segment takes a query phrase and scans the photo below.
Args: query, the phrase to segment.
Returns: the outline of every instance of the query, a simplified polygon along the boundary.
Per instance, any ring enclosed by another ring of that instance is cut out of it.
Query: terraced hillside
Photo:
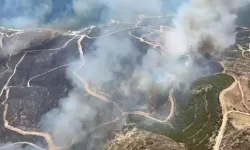
[[[180,84],[180,88],[175,90],[174,94],[176,105],[176,111],[173,119],[165,123],[160,123],[156,121],[143,118],[136,116],[130,116],[129,122],[134,122],[138,124],[137,126],[141,128],[153,131],[159,133],[164,134],[175,140],[186,144],[188,148],[192,150],[203,149],[212,149],[214,139],[217,134],[221,124],[222,120],[221,109],[219,101],[219,95],[222,90],[228,87],[233,83],[233,79],[231,76],[224,74],[217,74],[219,75],[214,75],[203,78],[194,83],[188,91],[185,91],[185,84]]]

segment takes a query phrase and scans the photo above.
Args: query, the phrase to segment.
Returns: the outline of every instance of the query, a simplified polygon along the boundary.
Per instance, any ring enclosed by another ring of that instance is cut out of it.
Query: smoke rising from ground
[[[114,79],[114,72],[126,74],[130,71],[125,69],[127,68],[122,68],[120,61],[124,58],[130,58],[128,63],[131,63],[131,65],[135,65],[136,57],[138,55],[138,51],[137,51],[135,46],[133,45],[128,37],[121,37],[121,38],[113,36],[112,36],[105,38],[97,39],[93,47],[95,49],[91,54],[87,54],[84,59],[85,59],[86,63],[86,67],[83,67],[80,72],[82,76],[83,77],[87,80],[91,81],[92,83],[96,82],[98,83],[102,83],[110,81]]]
[[[70,145],[75,139],[80,134],[84,134],[83,126],[84,122],[86,125],[88,121],[92,122],[96,113],[89,105],[85,103],[86,97],[85,99],[83,95],[79,94],[82,91],[72,91],[67,98],[64,98],[60,100],[60,102],[59,107],[52,110],[44,116],[43,117],[41,121],[41,128],[47,131],[51,132],[56,144],[60,146],[66,146]],[[91,127],[91,123],[87,125]]]
[[[167,35],[166,42],[166,46],[170,53],[177,54],[184,53],[190,50],[191,46],[193,46],[193,50],[197,51],[208,52],[217,51],[221,51],[227,48],[235,42],[235,32],[234,32],[236,25],[237,11],[244,6],[246,6],[250,1],[248,0],[195,0],[191,0],[180,8],[178,15],[174,22],[176,27],[172,33]],[[173,40],[177,38],[181,40]]]
[[[138,65],[136,61],[139,55],[138,49],[134,46],[128,36],[112,36],[108,37],[97,39],[88,52],[84,55],[83,66],[77,73],[85,80],[89,82],[90,86],[99,86],[111,82],[116,85],[111,87],[110,92],[120,89],[124,95],[130,96],[132,92],[131,83],[133,79],[128,78],[132,78],[133,70]],[[96,124],[96,118],[100,115],[97,110],[108,109],[103,102],[93,97],[84,96],[84,86],[74,74],[74,72],[79,68],[79,64],[68,68],[68,77],[75,86],[75,90],[71,91],[68,97],[60,100],[60,107],[50,111],[45,115],[43,117],[41,121],[41,127],[43,130],[51,132],[56,142],[60,146],[65,146],[70,145],[73,139],[73,143],[78,142],[85,138],[91,138],[84,134],[91,128],[103,123],[108,122],[109,118],[115,113],[111,108],[111,113],[106,116],[108,114],[103,114],[101,121]],[[94,145],[90,142],[87,147],[90,147]],[[118,84],[124,80],[123,84]],[[119,78],[117,78],[117,74],[119,74]]]

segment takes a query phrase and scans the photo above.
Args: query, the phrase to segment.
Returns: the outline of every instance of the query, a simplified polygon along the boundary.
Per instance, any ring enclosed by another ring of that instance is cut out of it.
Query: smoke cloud
[[[115,78],[114,77],[114,73],[116,72],[125,74],[130,72],[124,68],[122,68],[120,61],[126,57],[126,58],[130,58],[129,60],[132,66],[136,64],[135,60],[138,55],[138,51],[131,42],[129,38],[125,36],[126,37],[119,37],[112,36],[105,38],[97,39],[93,47],[94,48],[95,46],[95,50],[93,53],[85,55],[86,66],[88,67],[83,67],[81,71],[80,72],[81,76],[88,80],[92,82],[102,83],[110,81]]]
[[[3,0],[0,7],[1,9],[1,14],[0,12],[1,17],[0,22],[2,26],[14,28],[14,27],[19,28],[24,28],[28,27],[33,28],[37,27],[44,22],[45,16],[52,12],[52,1],[50,0],[32,1],[34,0],[25,0],[21,1],[17,0],[13,0],[7,1],[9,0]]]
[[[79,65],[68,67],[67,75],[74,85],[75,89],[71,91],[68,97],[60,100],[60,105],[59,107],[48,112],[41,120],[41,128],[46,131],[52,133],[54,139],[59,146],[67,146],[71,144],[75,144],[85,138],[92,138],[87,136],[87,133],[89,129],[100,124],[108,122],[115,111],[111,109],[108,115],[104,113],[98,123],[96,123],[96,119],[100,115],[99,111],[103,110],[104,112],[108,110],[107,105],[102,104],[102,101],[98,100],[91,96],[89,97],[85,95],[83,82],[79,82],[79,79],[74,76],[74,72],[78,69],[78,73],[84,80],[88,81],[91,87],[105,84],[113,81],[117,78],[117,72],[121,76],[130,75],[133,71],[133,67],[137,66],[136,59],[139,54],[137,48],[133,45],[128,37],[122,37],[109,36],[111,37],[97,39],[95,42],[84,56],[84,60],[82,60],[82,67],[83,68],[79,69]],[[126,70],[121,62],[121,61],[126,59],[130,62],[130,67],[129,65]],[[89,147],[95,146],[94,150],[97,145],[95,145],[91,142],[87,143],[87,149],[92,149]],[[121,85],[122,91],[126,87],[122,87],[122,84],[111,88],[115,88],[119,89]],[[127,96],[131,93],[129,85],[124,85],[129,89]],[[114,82],[118,83],[121,81],[116,81]],[[107,89],[111,91],[112,93],[112,89]]]
[[[136,15],[142,14],[149,15],[157,16],[161,15],[162,0],[147,0],[146,4],[144,0],[136,0],[138,1],[132,0],[126,0],[128,1],[115,0],[113,1],[103,0],[106,1],[107,5],[109,8],[109,12],[108,12],[111,18],[112,18],[124,21],[130,21],[134,19],[136,19]]]
[[[54,138],[56,144],[60,146],[65,147],[71,144],[76,140],[78,140],[74,138],[76,137],[80,134],[84,134],[83,125],[84,124],[89,126],[93,125],[91,123],[87,124],[87,122],[93,121],[96,114],[96,112],[85,102],[86,100],[83,95],[79,94],[83,92],[75,90],[70,93],[68,97],[66,98],[61,99],[60,103],[58,108],[52,110],[44,116],[43,117],[41,121],[41,128],[46,131],[50,132]]]
[[[176,27],[171,34],[167,34],[166,39],[166,48],[171,52],[169,53],[178,54],[188,52],[191,48],[196,51],[206,52],[221,51],[235,43],[235,31],[237,15],[238,10],[249,3],[249,0],[236,0],[238,1],[230,0],[191,0],[181,7],[179,11],[178,15],[174,22]],[[173,40],[178,39],[180,40]]]
[[[19,0],[2,0],[0,3],[0,18],[0,25],[5,27],[14,28],[35,28],[39,27],[60,28],[69,28],[73,29],[80,28],[85,25],[96,24],[109,21],[111,19],[116,19],[124,21],[131,21],[136,19],[136,15],[140,14],[151,15],[160,15],[167,10],[172,11],[173,7],[176,7],[182,0],[177,1],[171,0],[164,1],[162,0],[148,0],[146,4],[145,1],[141,0],[136,1],[132,0],[124,1],[126,0],[115,0],[111,1],[107,0],[45,0],[36,1],[30,0],[17,1]]]

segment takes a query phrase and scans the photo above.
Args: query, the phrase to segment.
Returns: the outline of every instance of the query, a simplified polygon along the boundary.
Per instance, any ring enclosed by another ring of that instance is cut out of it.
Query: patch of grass
[[[219,95],[222,90],[228,87],[232,84],[234,80],[231,76],[224,74],[220,74],[202,78],[197,81],[191,86],[190,90],[186,91],[184,89],[175,90],[174,94],[176,101],[176,108],[177,112],[174,118],[171,122],[172,128],[170,125],[166,124],[159,123],[149,119],[145,119],[144,117],[135,115],[129,117],[129,122],[137,123],[137,127],[159,133],[164,134],[173,139],[180,142],[185,143],[190,150],[201,150],[199,149],[208,150],[212,148],[209,145],[209,138],[215,133],[217,134],[219,128],[221,124],[222,115],[221,114],[221,109],[219,101]],[[191,92],[197,87],[201,87],[209,84],[211,88],[202,90],[199,92]]]

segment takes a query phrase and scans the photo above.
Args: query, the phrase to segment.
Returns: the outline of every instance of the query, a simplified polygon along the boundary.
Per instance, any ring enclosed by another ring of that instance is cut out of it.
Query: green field
[[[209,140],[212,135],[216,135],[221,124],[222,115],[221,114],[221,109],[219,101],[219,93],[224,89],[232,84],[234,80],[232,77],[225,74],[220,74],[202,78],[199,80],[192,84],[190,88],[184,88],[186,84],[182,83],[179,87],[179,89],[175,90],[174,94],[176,101],[176,113],[174,117],[169,123],[172,125],[159,123],[145,118],[141,116],[129,116],[128,121],[132,122],[137,124],[137,127],[159,133],[164,134],[173,139],[180,142],[185,143],[190,150],[207,150],[211,149],[212,145],[209,145]],[[196,92],[193,91],[196,89]]]

